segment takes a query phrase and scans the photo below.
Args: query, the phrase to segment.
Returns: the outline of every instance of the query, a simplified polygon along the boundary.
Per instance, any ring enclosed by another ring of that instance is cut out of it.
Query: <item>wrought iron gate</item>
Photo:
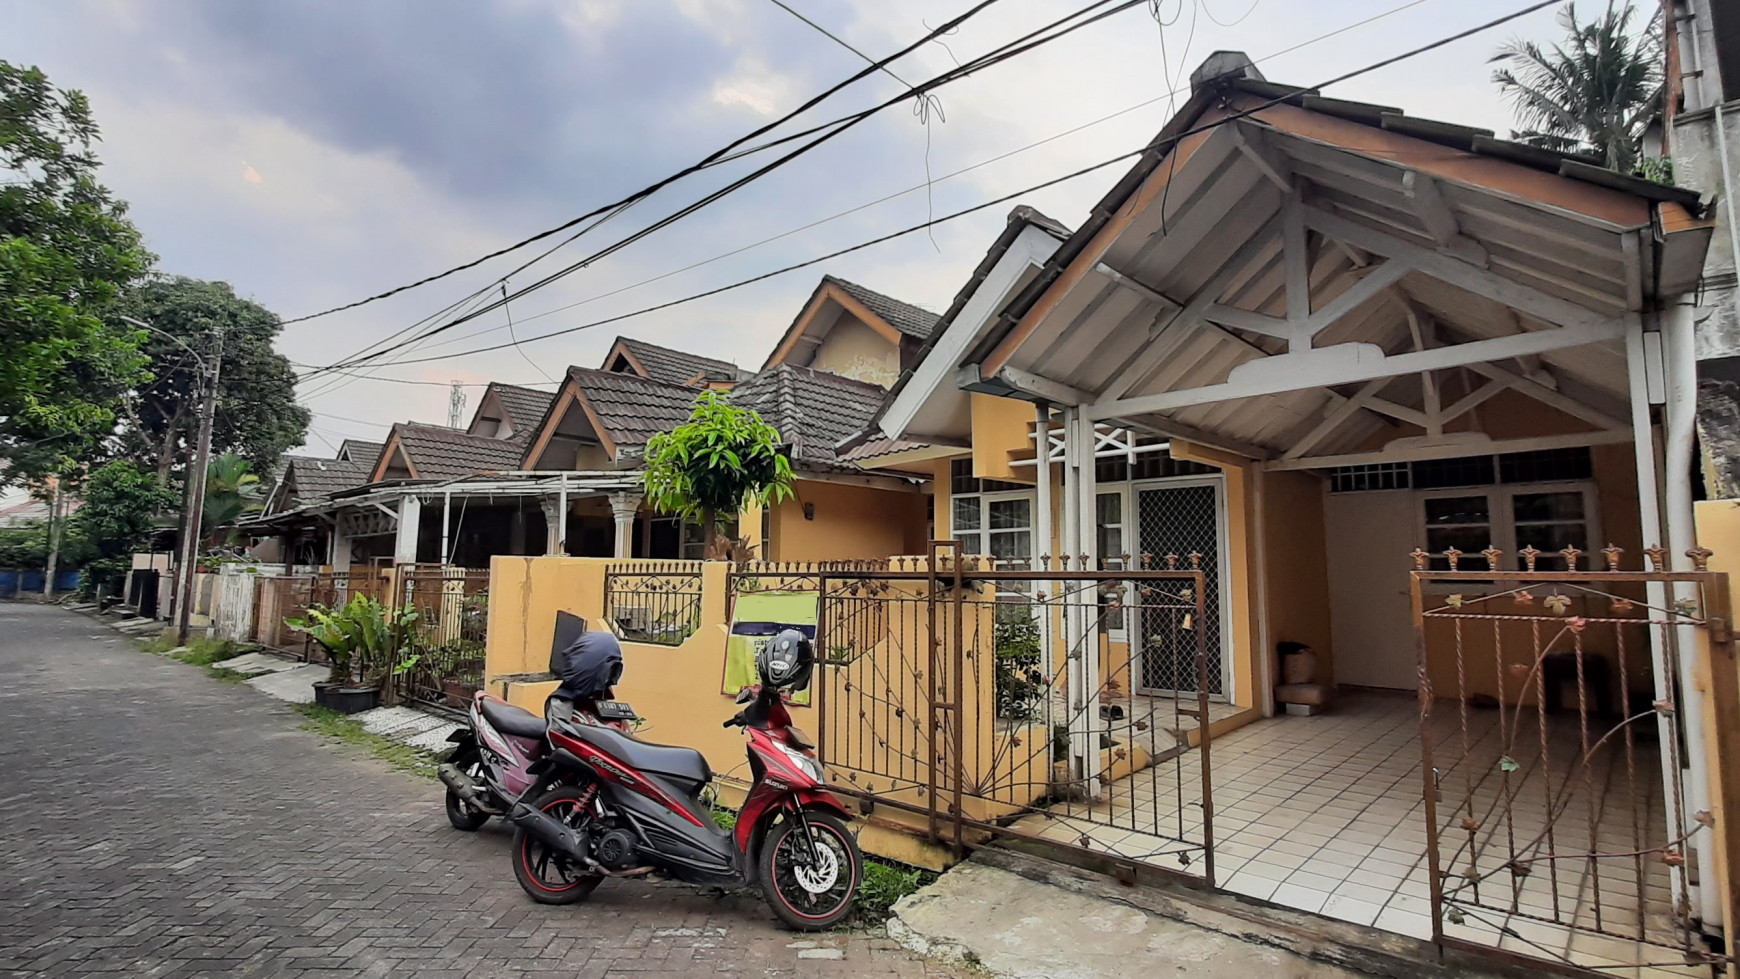
[[[1220,650],[1206,642],[1204,572],[1187,557],[1160,558],[1140,569],[1098,570],[1057,565],[1045,570],[998,570],[979,558],[960,555],[952,542],[936,542],[929,560],[916,559],[881,569],[831,569],[812,572],[818,594],[818,743],[835,788],[858,799],[867,813],[883,807],[925,827],[932,839],[964,848],[997,837],[1027,841],[1131,878],[1150,869],[1213,885],[1213,800],[1209,774],[1208,673]],[[1187,660],[1192,694],[1152,698],[1132,694],[1131,647],[1109,637],[1131,613]]]
[[[1428,869],[1435,942],[1579,974],[1651,966],[1671,974],[1704,975],[1725,959],[1709,951],[1698,933],[1689,869],[1691,848],[1736,852],[1731,818],[1718,831],[1710,812],[1687,812],[1685,786],[1691,776],[1680,659],[1706,648],[1718,741],[1732,744],[1740,717],[1726,575],[1707,571],[1708,552],[1692,551],[1696,571],[1665,571],[1665,551],[1649,549],[1650,570],[1621,570],[1619,548],[1603,550],[1605,570],[1577,570],[1582,553],[1574,547],[1548,556],[1530,547],[1510,558],[1493,548],[1476,556],[1453,551],[1436,558],[1416,549],[1412,593],[1417,640]],[[1727,804],[1727,779],[1710,791]]]

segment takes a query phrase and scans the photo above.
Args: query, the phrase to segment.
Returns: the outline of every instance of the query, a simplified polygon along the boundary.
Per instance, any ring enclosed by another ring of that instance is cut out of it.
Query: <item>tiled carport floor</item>
[[[1599,906],[1603,931],[1637,935],[1641,903],[1644,930],[1658,940],[1673,941],[1671,879],[1661,857],[1604,857],[1593,873],[1586,858],[1535,861],[1525,876],[1504,869],[1513,854],[1586,854],[1592,825],[1603,853],[1627,853],[1662,843],[1662,781],[1654,742],[1636,743],[1629,758],[1616,737],[1586,772],[1574,765],[1582,753],[1575,717],[1548,717],[1548,776],[1543,775],[1538,713],[1506,714],[1521,730],[1506,751],[1497,710],[1469,710],[1466,747],[1457,703],[1438,703],[1432,718],[1442,856],[1462,922],[1446,922],[1446,934],[1533,955],[1566,958],[1613,975],[1704,975],[1708,970],[1678,966],[1678,951],[1570,929],[1592,925]],[[1418,699],[1410,694],[1358,693],[1343,697],[1329,713],[1313,717],[1280,717],[1254,723],[1211,742],[1216,880],[1220,887],[1257,899],[1424,939],[1432,935]],[[1190,867],[1181,867],[1179,838],[1201,842],[1201,752],[1193,751],[1113,784],[1099,804],[1057,807],[1045,835],[1092,846],[1189,872],[1200,871],[1200,848]],[[1561,812],[1546,839],[1549,783]],[[1507,755],[1518,767],[1505,778],[1499,760]],[[1661,969],[1624,968],[1641,962],[1669,964]],[[1477,894],[1469,881],[1471,872],[1484,878]],[[1608,728],[1591,724],[1591,741]]]

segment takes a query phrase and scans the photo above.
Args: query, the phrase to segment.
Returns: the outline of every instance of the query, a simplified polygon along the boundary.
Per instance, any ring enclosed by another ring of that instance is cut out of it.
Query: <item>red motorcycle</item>
[[[772,639],[756,656],[762,686],[738,696],[744,708],[724,724],[746,730],[752,786],[732,831],[718,827],[702,794],[713,776],[705,758],[695,749],[646,743],[577,712],[570,718],[552,719],[548,731],[550,753],[531,767],[539,780],[508,815],[516,827],[511,853],[516,877],[527,894],[540,903],[565,904],[584,900],[605,878],[639,876],[655,872],[693,883],[732,887],[760,886],[778,917],[797,930],[827,929],[849,914],[862,878],[862,855],[846,821],[850,815],[825,786],[825,774],[809,738],[792,724],[779,691],[806,683],[814,661],[809,639],[793,629]]]

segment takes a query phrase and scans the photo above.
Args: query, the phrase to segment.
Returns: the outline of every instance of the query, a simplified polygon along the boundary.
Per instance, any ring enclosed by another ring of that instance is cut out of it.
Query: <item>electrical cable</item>
[[[518,297],[546,286],[668,226],[745,186],[869,118],[886,107],[1010,59],[1149,0],[1097,0],[1092,4],[1018,38],[960,68],[945,73],[908,92],[847,118],[843,124],[780,158],[717,190],[640,230],[520,289],[514,296]],[[424,337],[441,332],[495,309],[501,302],[495,302],[426,332]],[[356,367],[373,357],[352,357],[335,363],[329,367]],[[406,342],[388,348],[388,352],[406,346]]]
[[[683,178],[725,160],[727,155],[749,141],[760,137],[809,110],[850,85],[878,71],[938,36],[959,26],[1000,0],[981,0],[966,11],[929,32],[925,36],[805,101],[801,105],[706,156],[700,161],[661,179],[612,204],[605,205],[551,228],[451,268],[352,302],[281,321],[281,326],[301,322],[375,302],[461,272],[540,240],[550,237],[592,218],[646,197]]]
[[[820,256],[725,285],[667,302],[531,338],[433,357],[407,359],[399,363],[422,363],[499,350],[509,346],[539,341],[663,310],[736,289],[920,231],[932,225],[946,222],[1088,174],[1136,156],[1171,148],[1184,139],[1248,117],[1298,96],[1320,90],[1417,56],[1504,24],[1555,4],[1561,0],[1538,0],[1513,12],[1360,68],[1338,75],[1312,86],[1303,87],[1203,125],[1190,128],[1164,139],[1157,139],[1140,148],[1000,197]]]
[[[580,300],[520,318],[517,325],[587,305],[723,260],[924,189],[927,185],[921,183],[725,252]],[[1174,89],[1163,94],[1140,101],[1108,114],[937,177],[934,182],[941,182],[982,168],[1158,103],[1171,100],[1180,90]],[[1428,0],[1411,1],[1255,59],[1253,63],[1258,65],[1428,2]],[[462,342],[493,332],[504,330],[506,326],[496,326],[430,344],[435,348]],[[299,368],[316,370],[315,365],[295,364]],[[399,380],[380,376],[379,380]],[[416,382],[434,384],[443,382]]]

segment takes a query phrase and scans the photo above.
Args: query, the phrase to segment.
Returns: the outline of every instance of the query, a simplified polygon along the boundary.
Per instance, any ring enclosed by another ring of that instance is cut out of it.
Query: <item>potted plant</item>
[[[332,665],[327,680],[314,683],[315,703],[343,713],[353,713],[379,706],[382,685],[397,667],[397,655],[409,625],[418,617],[411,605],[395,610],[360,592],[337,609],[316,604],[309,607],[307,617],[284,620],[287,627],[304,632],[325,650]]]

